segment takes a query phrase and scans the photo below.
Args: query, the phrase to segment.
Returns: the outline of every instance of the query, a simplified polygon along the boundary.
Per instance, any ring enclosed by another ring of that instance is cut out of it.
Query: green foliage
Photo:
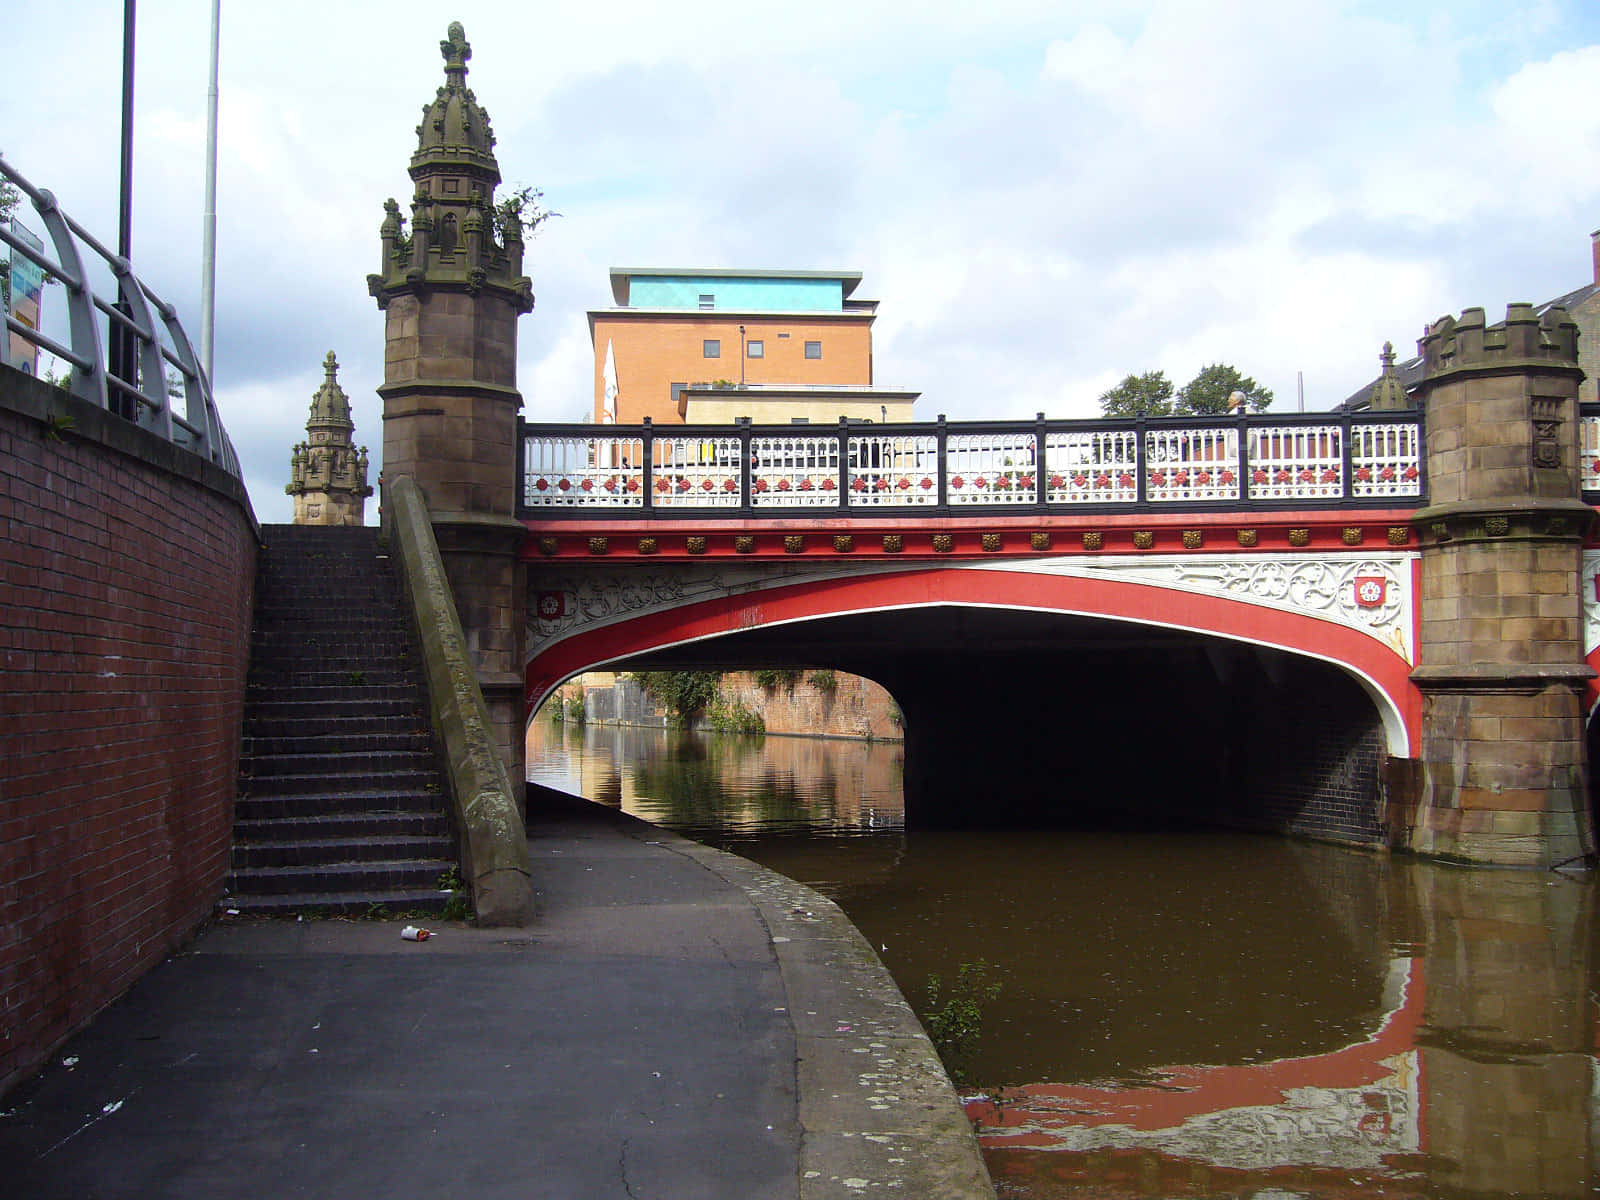
[[[710,704],[706,712],[707,723],[714,730],[727,733],[764,735],[766,731],[764,720],[760,713],[753,711],[737,701],[725,701],[720,698]]]
[[[72,385],[72,370],[69,368],[57,375],[53,364],[46,366],[43,377],[45,382],[51,386],[61,390],[70,392]]]
[[[927,1012],[923,1019],[924,1027],[953,1080],[959,1080],[964,1073],[958,1064],[959,1060],[975,1048],[981,1034],[983,1022],[982,1004],[995,1000],[1002,992],[1002,983],[989,978],[989,964],[981,958],[974,962],[963,962],[958,966],[956,976],[947,994],[943,989],[940,976],[930,974],[927,981]]]
[[[0,221],[9,220],[21,200],[21,196],[18,190],[8,182],[0,181]]]
[[[568,697],[564,704],[564,718],[569,723],[580,726],[586,724],[586,714],[583,694],[579,693]]]
[[[65,434],[72,431],[75,427],[75,418],[68,414],[52,413],[43,419],[45,428],[43,434],[45,440],[58,442],[63,440]]]
[[[523,185],[508,192],[493,206],[492,218],[497,239],[503,244],[508,230],[514,226],[518,237],[527,240],[536,235],[540,227],[549,220],[562,215],[543,207],[543,190]]]
[[[766,691],[772,691],[781,686],[792,692],[802,673],[796,669],[761,669],[753,672],[754,681]]]
[[[1173,412],[1174,386],[1161,369],[1137,375],[1129,374],[1119,384],[1103,393],[1099,398],[1104,417],[1166,416]]]
[[[813,671],[807,678],[807,682],[819,691],[830,694],[837,689],[837,679],[836,672],[830,669]]]
[[[644,691],[665,707],[683,725],[710,705],[718,698],[721,675],[717,672],[699,671],[646,671],[633,673],[633,677]]]
[[[1206,366],[1177,393],[1175,412],[1186,415],[1226,415],[1229,411],[1229,398],[1234,391],[1245,393],[1247,410],[1259,413],[1270,405],[1274,398],[1272,391],[1258,384],[1253,378],[1243,375],[1231,365],[1218,363]]]

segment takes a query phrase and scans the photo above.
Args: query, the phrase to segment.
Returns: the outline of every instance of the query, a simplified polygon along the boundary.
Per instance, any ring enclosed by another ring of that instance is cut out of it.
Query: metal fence
[[[995,422],[805,425],[632,426],[523,423],[518,485],[522,515],[774,515],[785,512],[946,514],[968,512],[1347,507],[1416,507],[1425,495],[1424,429],[1419,412],[1119,420]]]
[[[112,252],[63,211],[51,191],[37,188],[0,156],[0,179],[12,184],[38,215],[49,239],[49,252],[39,250],[1,226],[0,241],[44,271],[48,280],[65,289],[69,344],[64,344],[6,312],[5,329],[69,364],[65,387],[74,396],[124,416],[135,423],[210,460],[237,478],[240,474],[239,462],[217,412],[210,386],[174,310],[136,277],[129,262]],[[89,279],[85,251],[97,256],[111,272],[116,296],[97,295]],[[182,414],[174,410],[174,393],[184,402]]]

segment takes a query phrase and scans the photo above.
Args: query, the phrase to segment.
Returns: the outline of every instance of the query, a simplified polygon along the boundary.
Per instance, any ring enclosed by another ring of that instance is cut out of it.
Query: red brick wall
[[[782,682],[771,688],[763,687],[749,671],[725,674],[720,687],[724,700],[734,700],[763,715],[767,733],[795,734],[899,741],[903,735],[895,699],[882,687],[868,679],[842,672],[802,671],[792,687]],[[833,688],[820,687],[811,681],[813,676],[832,674]]]
[[[229,855],[257,545],[254,517],[240,486],[196,457],[6,368],[0,368],[0,1094],[36,1068],[53,1049],[193,933],[218,896]],[[43,418],[70,415],[73,428],[53,439]]]

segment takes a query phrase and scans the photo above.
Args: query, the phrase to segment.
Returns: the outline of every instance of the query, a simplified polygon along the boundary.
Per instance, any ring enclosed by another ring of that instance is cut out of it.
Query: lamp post
[[[118,254],[121,259],[131,262],[131,232],[132,170],[136,0],[123,0],[123,55],[118,246]],[[108,349],[108,367],[110,375],[137,387],[138,381],[132,378],[136,360],[131,329],[113,320]],[[138,419],[137,400],[120,389],[114,388],[106,394],[112,410],[129,420]],[[119,280],[118,310],[125,316],[130,311]],[[152,386],[165,386],[158,382]]]

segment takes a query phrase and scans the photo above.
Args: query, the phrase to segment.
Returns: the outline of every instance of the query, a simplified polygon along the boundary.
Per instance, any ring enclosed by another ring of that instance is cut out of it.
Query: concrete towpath
[[[774,873],[585,802],[550,798],[529,823],[541,918],[527,931],[480,930],[447,923],[426,943],[402,942],[399,921],[221,921],[156,970],[63,1049],[40,1076],[0,1101],[0,1174],[5,1193],[37,1200],[306,1197],[438,1200],[439,1196],[644,1200],[897,1196],[927,1200],[993,1198],[973,1135],[920,1027],[870,948],[829,900]]]

